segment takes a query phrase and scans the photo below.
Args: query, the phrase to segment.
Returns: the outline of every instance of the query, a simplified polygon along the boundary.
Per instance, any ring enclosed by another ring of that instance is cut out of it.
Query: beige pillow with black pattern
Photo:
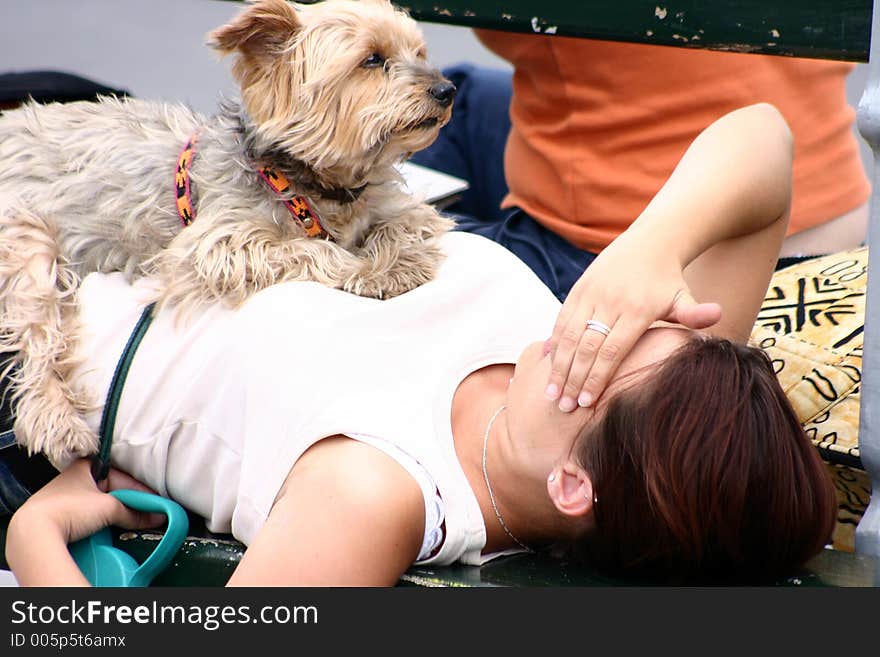
[[[751,336],[752,343],[765,349],[772,359],[777,375],[807,433],[826,461],[837,486],[839,505],[838,521],[834,537],[834,548],[854,550],[854,530],[870,500],[870,480],[861,465],[858,442],[860,386],[867,277],[868,249],[864,247],[801,262],[775,273]]]

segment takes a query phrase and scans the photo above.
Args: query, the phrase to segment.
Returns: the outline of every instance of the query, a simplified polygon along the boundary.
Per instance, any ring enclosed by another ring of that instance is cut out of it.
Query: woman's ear
[[[589,475],[579,465],[569,460],[562,464],[555,466],[547,480],[547,489],[551,500],[559,512],[570,517],[582,517],[592,510],[594,502],[593,487]]]

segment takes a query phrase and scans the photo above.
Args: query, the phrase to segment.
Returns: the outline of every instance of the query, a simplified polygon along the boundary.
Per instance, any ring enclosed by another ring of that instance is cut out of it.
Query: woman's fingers
[[[551,401],[559,400],[565,386],[576,352],[579,347],[583,334],[584,326],[579,318],[585,314],[591,309],[579,307],[577,300],[578,295],[569,294],[560,312],[548,345],[551,355],[551,372],[545,392],[545,397]]]
[[[126,506],[116,498],[112,498],[115,502],[114,508],[111,514],[109,524],[115,526],[131,530],[148,529],[162,526],[166,522],[166,518],[163,514],[139,511],[130,508]]]
[[[116,498],[107,494],[110,490],[132,489],[150,493],[154,491],[123,471],[111,467],[106,479],[96,485],[92,478],[89,459],[82,459],[72,465],[61,476],[75,480],[77,488],[89,497],[98,515],[103,515],[104,520],[100,525],[113,525],[129,529],[146,529],[161,526],[167,520],[163,514],[149,513],[134,510],[124,505]],[[96,487],[100,491],[97,495],[93,492]]]
[[[581,407],[590,407],[606,388],[619,368],[623,360],[651,324],[642,317],[631,317],[621,316],[610,328],[608,335],[603,337],[599,332],[589,329],[586,334],[597,333],[601,343],[595,351],[595,357],[589,364],[582,367],[575,366],[570,373],[566,388],[573,395],[577,395],[577,405]],[[561,410],[570,410],[570,404],[566,404]]]
[[[163,514],[135,511],[116,500],[118,505],[115,511],[112,524],[121,527],[134,530],[139,529],[156,528],[166,523],[166,518]],[[107,477],[108,491],[124,489],[130,489],[155,494],[155,491],[125,472],[111,467]]]
[[[107,491],[123,489],[131,489],[149,493],[156,494],[156,492],[127,473],[121,470],[110,468],[107,479],[108,485]]]
[[[676,297],[673,303],[672,310],[668,319],[689,328],[698,330],[711,327],[720,321],[722,313],[721,305],[715,303],[698,303],[686,289],[682,289]]]
[[[603,392],[619,368],[623,360],[643,334],[658,317],[646,312],[640,304],[633,305],[643,310],[620,313],[608,307],[599,306],[588,312],[582,306],[565,315],[566,323],[559,331],[555,330],[548,346],[552,354],[551,376],[545,396],[554,401],[558,399],[560,411],[569,412],[579,407],[590,407]],[[714,324],[720,311],[716,304],[689,304],[683,299],[676,309],[691,328],[700,328]]]
[[[697,303],[679,276],[667,273],[656,277],[638,276],[638,288],[632,290],[598,284],[590,286],[585,276],[576,283],[561,309],[546,349],[551,355],[551,371],[545,391],[545,398],[557,402],[561,411],[568,412],[578,407],[590,407],[610,382],[628,353],[655,320],[667,320],[698,331],[712,326],[721,319],[721,307],[715,303]]]
[[[600,357],[606,350],[606,342],[609,335],[618,318],[609,318],[601,312],[595,312],[592,319],[587,320],[581,330],[581,336],[572,360],[559,402],[559,409],[565,412],[571,411],[580,406],[589,406],[593,401],[582,394],[584,384]]]

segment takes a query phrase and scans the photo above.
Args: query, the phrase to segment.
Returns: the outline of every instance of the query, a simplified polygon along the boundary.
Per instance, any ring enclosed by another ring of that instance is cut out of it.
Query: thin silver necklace
[[[487,469],[487,450],[488,440],[493,423],[499,415],[506,407],[506,405],[502,405],[491,418],[488,423],[484,436],[482,451],[482,469],[490,500],[495,514],[501,526],[508,536],[518,545],[527,552],[533,552],[530,548],[512,534],[502,517],[498,508],[489,480]]]

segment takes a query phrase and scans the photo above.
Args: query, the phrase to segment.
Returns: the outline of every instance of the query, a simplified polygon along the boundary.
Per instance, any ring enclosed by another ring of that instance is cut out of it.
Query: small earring
[[[548,482],[552,483],[553,482],[554,482],[556,478],[556,474],[555,473],[551,473],[548,478]]]

